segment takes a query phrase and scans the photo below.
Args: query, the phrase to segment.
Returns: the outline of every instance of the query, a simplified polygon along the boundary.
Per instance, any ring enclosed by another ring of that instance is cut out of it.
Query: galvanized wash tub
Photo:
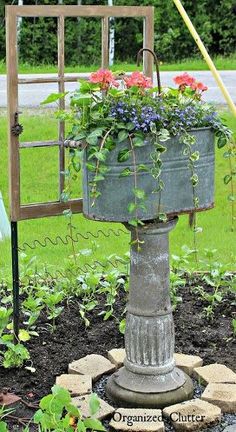
[[[163,162],[161,178],[165,185],[160,195],[152,191],[156,189],[157,183],[149,172],[137,172],[137,187],[144,190],[146,195],[145,203],[147,210],[138,210],[138,218],[144,221],[156,219],[160,211],[169,215],[188,213],[196,210],[193,203],[193,192],[188,157],[183,155],[184,145],[179,142],[178,137],[173,137],[163,144],[168,149],[161,157]],[[83,213],[87,218],[106,221],[128,222],[133,216],[128,212],[128,204],[134,201],[134,176],[120,177],[121,172],[127,167],[133,169],[132,157],[127,161],[121,163],[117,161],[118,152],[123,148],[130,148],[128,142],[124,142],[109,153],[106,163],[110,170],[106,175],[104,180],[98,183],[98,190],[102,193],[91,206],[93,200],[90,195],[90,188],[89,184],[93,178],[93,173],[86,168],[87,157],[86,149],[84,153],[83,176]],[[214,133],[211,128],[193,129],[190,133],[196,137],[196,142],[192,147],[192,151],[199,151],[201,158],[194,164],[195,171],[199,178],[199,183],[195,189],[195,194],[199,199],[198,211],[214,207],[214,172],[215,160]],[[150,154],[153,150],[153,144],[147,141],[145,146],[135,149],[136,165],[143,164],[151,168]]]

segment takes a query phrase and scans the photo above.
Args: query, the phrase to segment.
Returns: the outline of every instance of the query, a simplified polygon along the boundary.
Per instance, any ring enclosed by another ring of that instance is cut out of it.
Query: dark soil
[[[235,361],[236,355],[236,339],[233,335],[232,326],[232,319],[236,317],[236,310],[235,295],[231,293],[225,296],[221,303],[216,306],[214,316],[212,320],[207,319],[202,312],[204,307],[208,306],[208,303],[198,299],[198,295],[194,291],[194,286],[203,284],[196,280],[194,281],[189,281],[189,286],[184,288],[181,293],[183,301],[178,307],[174,314],[176,338],[176,347],[175,351],[187,354],[195,354],[200,356],[203,360],[205,365],[213,363],[222,363],[234,370],[236,367]],[[204,287],[208,292],[213,291],[208,287]]]
[[[105,322],[99,314],[103,309],[104,299],[101,297],[101,304],[88,317],[90,321],[90,326],[86,328],[83,321],[78,312],[78,305],[76,301],[66,304],[63,312],[57,320],[56,331],[51,334],[46,315],[42,315],[36,327],[40,337],[33,337],[27,344],[32,360],[26,365],[36,367],[36,372],[32,373],[23,368],[6,370],[0,367],[0,388],[6,388],[18,395],[22,396],[24,401],[34,403],[49,392],[55,382],[56,376],[67,372],[68,364],[73,361],[91,353],[106,355],[110,349],[124,346],[123,336],[119,332],[117,319],[112,319]],[[233,369],[235,368],[236,348],[236,340],[233,336],[231,323],[235,315],[235,306],[233,295],[227,294],[224,300],[216,308],[214,317],[211,322],[202,316],[202,311],[205,303],[198,299],[197,295],[192,293],[192,287],[200,282],[196,281],[188,284],[181,292],[183,300],[174,313],[176,336],[176,352],[199,355],[203,358],[204,364],[221,363]],[[118,318],[123,312],[126,300],[126,295],[121,289],[115,305],[115,314]],[[27,408],[25,404],[20,404],[16,412],[22,417],[31,417],[35,412],[31,409]],[[12,423],[10,431],[21,430],[21,426],[15,428]]]

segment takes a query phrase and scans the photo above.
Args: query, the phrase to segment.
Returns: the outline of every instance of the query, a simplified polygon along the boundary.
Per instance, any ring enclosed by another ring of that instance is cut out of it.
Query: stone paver
[[[163,410],[163,415],[170,418],[176,431],[186,432],[184,431],[198,431],[208,426],[217,423],[221,418],[221,409],[218,407],[200,399],[194,399],[189,401],[184,402],[168,407]]]
[[[159,432],[165,432],[164,424],[162,420],[162,415],[161,410],[147,409],[129,409],[119,408],[115,413],[112,419],[109,424],[116,430],[121,431],[127,431],[144,432],[148,431]]]
[[[208,366],[199,367],[194,369],[194,374],[195,378],[199,379],[201,383],[205,384],[212,383],[236,383],[236,373],[235,373],[230,369],[224,365],[215,363],[216,364],[206,365]]]
[[[118,349],[113,349],[108,352],[108,358],[111,362],[112,363],[118,368],[119,368],[123,365],[125,357],[125,349],[120,348]]]
[[[81,412],[83,418],[86,418],[90,416],[89,405],[89,400],[91,396],[89,395],[85,395],[78,397],[72,398],[72,403],[76,406],[78,407]],[[100,407],[98,411],[93,417],[99,420],[101,420],[114,413],[115,409],[103,400],[99,398],[100,403]]]
[[[182,370],[187,374],[192,377],[194,368],[196,368],[202,366],[203,362],[203,361],[199,356],[182,354],[183,353],[175,353],[174,356],[174,358],[176,362],[176,366]]]
[[[116,370],[115,365],[111,363],[108,359],[100,355],[93,354],[82,358],[69,364],[68,372],[71,374],[90,375],[93,381],[97,380],[104,374],[110,373]]]
[[[92,389],[92,380],[91,376],[87,375],[69,374],[61,374],[63,375],[57,377],[56,380],[56,384],[66,389],[70,392],[72,396],[78,396],[86,394],[91,393]]]
[[[206,388],[204,392],[201,397],[202,399],[207,401],[221,408],[222,412],[229,413],[236,413],[236,384],[213,383],[210,383]],[[235,430],[236,432],[236,427]]]

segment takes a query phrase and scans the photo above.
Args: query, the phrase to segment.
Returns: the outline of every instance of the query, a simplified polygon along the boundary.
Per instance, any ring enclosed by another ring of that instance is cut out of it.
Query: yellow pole
[[[236,107],[230,95],[221,78],[219,73],[216,68],[201,39],[194,27],[183,6],[182,5],[180,0],[173,0],[178,10],[190,32],[199,48],[216,81],[226,101],[235,117],[236,117]]]

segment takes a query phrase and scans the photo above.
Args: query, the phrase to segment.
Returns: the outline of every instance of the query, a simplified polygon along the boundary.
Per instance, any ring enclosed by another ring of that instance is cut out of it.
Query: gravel
[[[234,414],[224,414],[222,417],[221,422],[217,425],[204,429],[204,432],[236,432],[236,413]],[[118,408],[118,406],[108,399],[105,392],[105,388],[109,375],[105,375],[99,379],[93,386],[93,392],[97,393],[97,395],[115,408]],[[200,385],[197,381],[193,379],[194,389],[194,398],[200,398],[205,388],[204,386]],[[175,430],[168,419],[164,418],[165,432],[175,432]],[[103,421],[103,423],[108,432],[114,430],[109,427],[109,423],[110,419]]]

